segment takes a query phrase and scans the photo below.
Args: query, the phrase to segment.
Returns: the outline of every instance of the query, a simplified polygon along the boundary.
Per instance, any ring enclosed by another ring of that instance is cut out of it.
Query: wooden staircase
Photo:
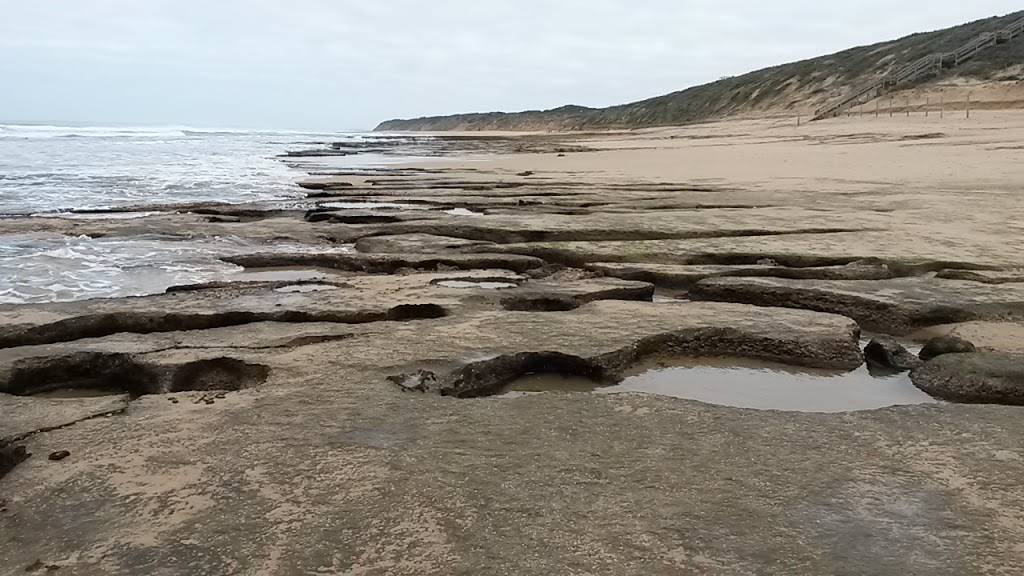
[[[980,52],[990,47],[1008,42],[1024,33],[1024,17],[1006,27],[995,32],[984,33],[952,52],[931,54],[848,94],[838,101],[816,111],[813,121],[839,116],[843,112],[856,105],[873,100],[910,82],[927,76],[936,74],[944,68],[953,68],[973,58]]]

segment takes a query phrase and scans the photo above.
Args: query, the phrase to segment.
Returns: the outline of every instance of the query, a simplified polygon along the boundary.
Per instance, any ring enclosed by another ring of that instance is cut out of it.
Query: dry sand
[[[566,141],[598,149],[586,153],[509,155],[465,161],[434,161],[417,166],[452,170],[450,177],[492,179],[494,174],[535,173],[525,181],[584,180],[598,185],[650,183],[706,185],[737,192],[728,196],[748,203],[802,208],[865,223],[885,234],[861,234],[843,239],[833,248],[878,252],[878,256],[920,256],[1024,266],[1024,110],[975,111],[969,120],[964,112],[948,114],[943,118],[922,115],[842,118],[796,125],[796,118],[716,122],[691,126],[571,136]],[[687,195],[711,203],[727,194]],[[630,192],[623,192],[623,201],[630,200]]]
[[[961,190],[970,192],[1019,190],[1024,184],[1024,110],[980,111],[967,120],[963,111],[940,118],[916,113],[911,116],[854,117],[796,124],[796,118],[730,121],[625,132],[590,133],[565,139],[601,150],[589,153],[570,153],[565,156],[525,154],[464,161],[425,162],[422,167],[504,171],[510,174],[531,170],[541,177],[585,174],[587,179],[629,180],[663,182],[710,182],[768,191],[808,191],[818,193],[820,202],[827,202],[835,194],[946,190]],[[495,137],[514,134],[494,132]]]

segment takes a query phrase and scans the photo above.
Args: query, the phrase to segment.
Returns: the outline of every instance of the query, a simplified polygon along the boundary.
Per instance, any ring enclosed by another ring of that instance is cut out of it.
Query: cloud
[[[1017,1],[907,0],[895,9],[890,1],[862,0],[856,10],[835,11],[834,5],[818,1],[690,0],[492,0],[485,2],[462,0],[347,2],[332,0],[146,0],[0,0],[0,71],[6,80],[0,107],[7,119],[58,119],[86,121],[296,127],[370,127],[383,118],[469,111],[552,107],[567,103],[601,106],[639,99],[763,67],[1012,11]]]

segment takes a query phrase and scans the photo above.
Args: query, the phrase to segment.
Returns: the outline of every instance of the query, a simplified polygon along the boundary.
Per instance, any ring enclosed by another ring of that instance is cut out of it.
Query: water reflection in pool
[[[551,374],[535,374],[522,377],[505,387],[505,393],[517,396],[533,392],[589,392],[601,394],[640,392],[700,401],[707,403],[755,409],[829,413],[876,409],[890,406],[929,403],[936,402],[931,397],[914,387],[907,373],[897,374],[876,372],[865,365],[851,372],[842,372],[792,367],[774,363],[738,358],[693,358],[645,363],[634,367],[620,383],[612,385],[603,385],[588,379]]]

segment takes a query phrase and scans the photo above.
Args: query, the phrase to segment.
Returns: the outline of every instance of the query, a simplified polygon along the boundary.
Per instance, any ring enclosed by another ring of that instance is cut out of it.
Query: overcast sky
[[[370,128],[383,119],[462,112],[548,108],[570,103],[597,107],[633,101],[765,67],[1022,9],[1021,0],[864,0],[842,7],[820,0],[269,0],[0,0],[0,121],[67,121],[99,123],[323,129]]]

